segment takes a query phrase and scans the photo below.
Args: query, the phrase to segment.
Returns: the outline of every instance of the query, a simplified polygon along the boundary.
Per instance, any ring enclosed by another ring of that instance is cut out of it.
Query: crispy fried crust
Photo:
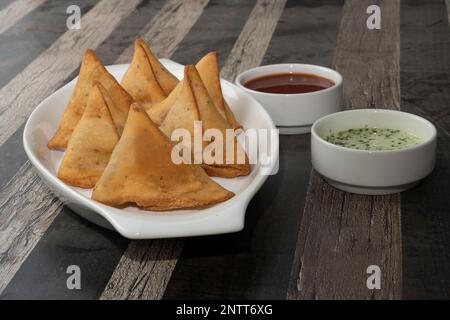
[[[158,82],[165,94],[168,95],[172,92],[178,83],[178,79],[173,75],[162,65],[158,59],[153,53],[149,46],[143,39],[139,37],[136,41],[144,50],[146,54],[147,58],[152,66],[153,71]]]
[[[168,210],[182,208],[193,208],[211,205],[231,198],[234,194],[210,179],[200,166],[181,164],[177,165],[172,162],[171,155],[173,146],[169,139],[158,129],[139,104],[133,104],[130,110],[123,134],[112,154],[111,158],[102,176],[95,187],[92,196],[94,200],[110,205],[119,206],[130,203],[134,203],[141,207],[153,210]]]
[[[216,129],[220,131],[225,140],[227,129],[233,129],[232,125],[225,119],[221,116],[215,107],[202,81],[198,72],[194,66],[188,65],[185,69],[185,76],[194,94],[202,123],[203,128],[203,132],[205,132],[209,129]],[[223,148],[216,151],[217,158],[222,159],[221,164],[215,164],[214,167],[231,168],[234,170],[209,170],[209,172],[214,172],[217,176],[229,178],[238,175],[245,175],[249,173],[249,163],[248,158],[237,139],[234,135],[233,142],[234,150],[233,154],[227,154],[226,149],[226,143],[223,143]],[[244,155],[243,163],[240,163],[238,156],[240,154]],[[205,142],[204,149],[209,143]]]
[[[88,49],[85,53],[76,85],[69,102],[65,110],[58,129],[53,137],[49,140],[48,147],[51,149],[65,149],[72,133],[82,116],[88,100],[89,94],[93,87],[95,81],[100,82],[105,89],[110,93],[112,99],[117,105],[124,106],[129,106],[132,102],[132,98],[118,83],[115,79],[105,68],[97,57],[92,49]]]
[[[237,121],[233,113],[223,97],[220,81],[220,71],[218,61],[218,57],[216,52],[210,52],[200,59],[196,65],[197,70],[214,104],[221,115],[223,117],[231,124],[233,128],[237,129],[242,127]]]
[[[81,118],[73,132],[59,169],[58,173],[58,177],[62,180],[71,185],[86,188],[92,188],[101,176],[108,162],[112,152],[119,139],[119,136],[104,98],[100,89],[100,84],[96,84],[92,90],[85,110]]]
[[[154,70],[146,54],[144,49],[138,40],[136,40],[135,45],[134,56],[128,68],[121,81],[122,86],[128,91],[135,100],[140,103],[155,103],[164,100],[167,96],[161,87],[155,75]]]

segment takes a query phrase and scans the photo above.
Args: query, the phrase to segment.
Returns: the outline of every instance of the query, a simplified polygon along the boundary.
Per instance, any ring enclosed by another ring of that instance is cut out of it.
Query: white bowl
[[[313,167],[318,172],[332,185],[339,189],[353,193],[377,195],[394,193],[403,191],[413,186],[419,181],[432,172],[435,163],[436,143],[436,130],[433,124],[421,117],[408,113],[397,111],[378,109],[360,109],[340,112],[323,117],[315,122],[311,131],[311,154]],[[375,151],[357,150],[335,145],[326,141],[322,137],[328,134],[330,130],[334,132],[354,128],[364,127],[366,125],[373,127],[399,129],[413,134],[422,138],[422,143],[411,147],[399,150]]]
[[[259,101],[268,112],[279,129],[281,134],[300,134],[309,132],[314,121],[324,116],[341,110],[342,90],[342,76],[334,70],[321,66],[306,64],[275,64],[252,68],[238,75],[235,81],[236,85]],[[300,73],[316,75],[322,77],[332,80],[336,84],[323,90],[308,93],[288,94],[279,94],[259,92],[245,87],[244,84],[248,81],[263,76],[282,73]]]
[[[125,237],[133,239],[144,239],[161,238],[215,234],[239,231],[243,228],[246,209],[249,202],[253,196],[266,180],[267,175],[261,174],[260,169],[269,172],[273,171],[278,159],[278,145],[271,147],[269,156],[271,161],[268,166],[263,166],[260,161],[251,166],[251,172],[248,176],[231,179],[214,178],[214,180],[229,190],[233,191],[236,195],[227,201],[204,209],[180,210],[164,212],[155,212],[143,210],[132,206],[121,209],[111,207],[95,201],[90,198],[92,190],[69,186],[57,178],[57,171],[64,152],[53,150],[49,150],[46,145],[48,141],[58,126],[61,116],[74,88],[76,78],[51,95],[38,105],[29,118],[24,129],[23,140],[25,150],[30,160],[45,183],[74,211],[85,218],[99,225],[116,230]],[[246,128],[276,129],[268,114],[260,104],[231,83],[222,80],[222,87],[224,96],[240,123]],[[183,66],[169,60],[161,59],[162,63],[179,78],[183,76]],[[106,67],[111,74],[120,80],[129,65],[115,65]]]

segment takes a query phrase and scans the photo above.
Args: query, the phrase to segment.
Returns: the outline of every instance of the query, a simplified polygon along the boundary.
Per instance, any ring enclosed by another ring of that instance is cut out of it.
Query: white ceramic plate
[[[64,109],[68,102],[75,85],[76,78],[51,95],[38,105],[27,121],[24,131],[23,140],[25,150],[30,160],[45,183],[74,211],[85,218],[101,226],[115,230],[125,237],[132,239],[146,239],[204,235],[234,232],[241,230],[244,226],[245,211],[250,200],[266,179],[267,175],[260,175],[261,162],[251,166],[251,175],[232,179],[214,178],[218,183],[237,194],[227,201],[208,208],[195,210],[182,210],[163,212],[145,211],[132,206],[121,209],[107,206],[90,199],[91,191],[67,185],[57,178],[57,171],[64,152],[49,150],[46,145],[58,126]],[[246,128],[276,129],[269,115],[259,103],[234,85],[222,79],[223,94],[240,123]],[[176,77],[181,78],[183,74],[183,66],[166,59],[160,60]],[[110,73],[119,80],[128,68],[128,64],[107,66]],[[270,147],[273,167],[278,160],[278,145]]]

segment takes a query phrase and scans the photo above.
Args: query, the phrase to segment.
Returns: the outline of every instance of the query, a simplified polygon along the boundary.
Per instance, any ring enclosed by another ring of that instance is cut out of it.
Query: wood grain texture
[[[62,202],[58,200],[40,180],[32,168],[30,163],[26,163],[17,173],[10,183],[5,186],[0,192],[0,295],[12,278],[46,230],[62,207]]]
[[[296,252],[293,264],[289,289],[287,295],[287,299],[393,299],[401,297],[401,264],[400,195],[378,196],[366,196],[347,193],[335,189],[325,182],[314,170],[311,174],[306,201],[300,226]],[[381,30],[369,31],[366,26],[366,8],[374,1],[347,0],[344,7],[333,66],[344,76],[344,104],[346,108],[385,108],[400,109],[399,47],[399,1],[390,0],[378,1],[383,14]],[[369,290],[366,286],[367,277],[366,270],[369,265],[378,265],[381,269],[382,275],[381,290]]]
[[[446,7],[448,22],[450,25],[450,0],[446,0]]]
[[[46,1],[47,0],[16,0],[0,11],[0,34],[15,24],[15,23]]]
[[[184,247],[173,273],[165,293],[163,299],[285,299],[289,280],[292,260],[294,255],[298,229],[308,184],[311,169],[310,158],[310,135],[286,135],[280,137],[279,161],[280,167],[276,175],[270,176],[251,201],[246,211],[245,228],[241,232],[207,237],[195,237],[186,239]],[[287,62],[310,63],[331,66],[338,30],[343,1],[318,0],[312,1],[288,0],[264,55],[263,64],[270,64]],[[302,43],[302,46],[292,46],[292,43]]]
[[[432,0],[418,4],[414,1],[402,1],[401,14],[401,86],[402,110],[417,114],[430,120],[437,127],[438,143],[436,158],[436,167],[431,175],[415,188],[402,193],[402,239],[403,261],[403,299],[450,299],[450,150],[450,111],[449,107],[450,95],[450,29],[448,25],[446,8],[444,2]]]
[[[169,279],[183,246],[183,240],[162,240],[150,241],[130,241],[128,246],[102,294],[100,299],[161,299]],[[168,58],[173,54],[179,44],[192,27],[201,14],[208,1],[201,0],[199,1],[170,1],[162,8],[160,13],[148,24],[143,29],[142,35],[150,44],[156,55],[165,54]],[[117,63],[129,61],[133,53],[133,44],[117,58]],[[173,27],[177,25],[175,33]],[[130,273],[129,269],[136,270]]]
[[[132,12],[141,0],[131,0],[126,2],[117,0],[102,0],[82,18],[82,32],[75,30],[70,30],[65,33],[49,48],[38,57],[13,79],[0,90],[0,125],[2,129],[0,133],[0,145],[4,143],[22,124],[33,110],[34,106],[51,93],[79,66],[80,59],[87,48],[98,46],[114,29],[123,18]]]
[[[159,58],[170,57],[176,49],[178,45],[187,34],[202,13],[209,0],[190,0],[186,1],[176,0],[169,0],[161,10],[159,14],[144,27],[141,36],[148,42],[154,53]],[[126,63],[130,61],[132,57],[134,49],[134,44],[125,49],[115,63]]]
[[[221,77],[228,80],[233,81],[235,76],[249,68],[259,66],[263,58],[268,46],[273,33],[285,6],[286,0],[258,0],[240,34],[240,35],[233,48],[221,71]]]
[[[256,0],[212,0],[206,7],[204,12],[199,18],[191,30],[178,45],[177,49],[171,57],[172,60],[182,64],[191,64],[199,59],[211,51],[216,51],[218,55],[220,68],[224,63],[235,43],[250,13],[254,7]]]
[[[124,257],[112,276],[101,297],[110,299],[126,297],[132,299],[139,299],[143,297],[154,299],[160,299],[165,290],[166,286],[175,266],[184,244],[184,240],[178,240],[175,245],[171,245],[173,240],[158,240],[159,245],[152,245],[152,241],[131,241],[129,246],[124,254]],[[137,286],[133,284],[149,278],[148,269],[162,270],[162,271],[152,278],[152,286],[142,285]],[[251,20],[253,26],[256,27],[260,24],[265,25],[267,16],[251,14],[247,21]],[[164,33],[157,38],[152,39],[151,44],[152,48],[162,48],[166,45]],[[260,40],[268,42],[263,45],[264,50],[266,49],[271,37],[272,31],[270,37]],[[132,273],[128,272],[130,268],[141,270],[141,272]],[[145,257],[145,259],[135,259],[129,258],[137,255]],[[174,52],[165,50],[166,54],[170,57]],[[242,51],[233,51],[229,54],[242,54]],[[172,51],[179,45],[171,43]],[[132,286],[128,288],[118,285],[118,283]],[[170,255],[172,258],[168,260],[160,257],[164,257]],[[179,14],[173,14],[174,18],[178,20]],[[240,36],[237,41],[243,41],[244,38]],[[234,63],[235,59],[230,59],[228,63]],[[167,253],[164,248],[168,248],[171,252]],[[252,54],[261,55],[259,51]],[[167,26],[173,24],[166,21]],[[192,24],[185,27],[191,28]],[[163,43],[158,43],[159,38]],[[162,30],[171,31],[166,28]],[[262,4],[258,3],[254,7]],[[230,74],[230,76],[235,76],[235,74]]]
[[[171,239],[169,240],[155,240],[131,241],[126,251],[122,257],[114,273],[102,294],[100,299],[137,299],[152,300],[161,299],[163,295],[176,263],[183,245],[183,239]]]
[[[164,28],[164,32],[159,32],[158,36],[160,40],[165,41],[166,39],[170,39],[174,40],[170,43],[171,50],[175,50],[178,43],[173,41],[180,41],[183,39],[178,37],[174,38],[171,36],[174,29],[167,26],[171,25],[182,25],[186,27],[186,30],[177,29],[184,36],[190,29],[196,20],[192,20],[195,16],[199,16],[200,12],[195,6],[202,6],[202,8],[206,5],[206,1],[191,1],[185,2],[185,5],[191,4],[194,6],[193,10],[190,14],[186,7],[183,6],[181,1],[173,1],[172,1],[170,6],[166,5],[159,11],[156,17],[164,17],[164,23],[167,23]],[[19,184],[26,180],[28,174],[30,174],[31,170],[27,164],[25,169],[15,178],[15,184]],[[155,263],[161,267],[166,266],[170,269],[171,262],[167,263],[159,260],[155,262],[153,261],[147,261],[148,264]],[[151,24],[146,25],[148,28],[153,28],[153,23],[155,23],[162,27],[161,23],[157,19]],[[156,41],[155,43],[157,48],[163,48],[166,43],[160,43]],[[98,43],[91,43],[90,47],[94,47],[100,44],[102,39],[97,39]],[[156,250],[155,245],[141,249],[145,252],[148,248]],[[84,17],[82,23],[83,29],[86,25],[87,17]],[[57,214],[52,208],[47,208],[50,213]],[[117,63],[126,56],[122,54],[117,60]],[[155,34],[155,28],[152,32],[147,32],[144,34]],[[41,79],[45,79],[46,74],[40,74]],[[149,257],[153,257],[152,252],[147,252]],[[17,265],[17,269],[23,261],[22,259]],[[184,23],[184,19],[188,19],[189,23]],[[137,2],[131,4],[136,6]],[[92,18],[99,18],[94,15]],[[184,15],[179,13],[184,11]],[[142,30],[146,31],[145,26]],[[160,255],[164,256],[165,252]],[[121,18],[125,18],[124,14]],[[116,23],[120,23],[119,19]],[[170,271],[166,274],[170,275]],[[178,5],[173,5],[176,2]],[[159,280],[164,281],[164,278]],[[112,289],[108,292],[113,292]],[[183,9],[181,12],[179,8]],[[105,37],[109,35],[106,33]],[[33,248],[35,243],[32,244]]]
[[[0,121],[2,129],[0,136],[0,144],[12,134],[38,102],[44,97],[52,92],[79,64],[79,59],[87,47],[94,47],[101,43],[113,29],[115,25],[137,5],[139,1],[133,1],[126,6],[122,5],[120,1],[104,1],[98,3],[82,20],[83,36],[76,35],[76,30],[68,31],[18,75],[0,90],[1,99],[0,104]],[[44,233],[53,219],[61,209],[62,204],[37,177],[28,160],[5,187],[1,200],[5,199],[1,211],[0,219],[8,219],[12,227],[4,232],[1,236],[15,241],[2,243],[2,258],[5,265],[0,272],[5,275],[0,276],[0,292],[5,287]],[[97,30],[97,23],[108,23],[108,27],[100,28],[103,32]],[[24,194],[24,185],[30,193]],[[15,204],[17,209],[12,209]]]

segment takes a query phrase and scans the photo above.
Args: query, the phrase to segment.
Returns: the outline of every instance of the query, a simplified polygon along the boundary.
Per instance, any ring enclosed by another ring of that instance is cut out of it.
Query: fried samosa
[[[179,94],[181,93],[181,89],[183,85],[181,81],[178,84],[168,97],[161,102],[152,104],[152,103],[143,104],[142,106],[155,124],[160,125],[164,120],[172,107],[178,99]]]
[[[63,114],[60,125],[55,134],[49,141],[48,146],[51,149],[65,149],[74,129],[79,121],[86,107],[89,95],[96,81],[100,82],[112,99],[117,107],[121,112],[126,113],[133,100],[131,96],[123,89],[112,75],[105,68],[92,49],[88,49],[85,54],[82,63],[78,79],[70,100]]]
[[[223,138],[223,147],[216,150],[220,154],[215,154],[214,158],[222,159],[221,163],[205,164],[203,167],[208,174],[212,176],[217,176],[229,178],[239,176],[248,175],[250,171],[248,157],[237,140],[237,136],[233,136],[232,142],[235,151],[231,153],[227,153],[226,143],[227,131],[235,128],[225,119],[221,116],[210,97],[206,88],[197,70],[194,66],[190,65],[185,68],[185,76],[194,94],[202,123],[204,133],[209,129],[215,129],[220,131]]]
[[[194,147],[194,121],[199,119],[202,131],[198,134],[206,133],[208,129],[214,129],[222,137],[221,142],[217,141],[218,146],[215,149],[212,141],[203,141],[202,148],[205,150],[210,147],[213,160],[218,160],[214,163],[211,161],[203,161],[203,166],[205,170],[209,175],[229,178],[248,174],[250,169],[247,156],[238,142],[232,126],[219,113],[215,107],[195,67],[186,65],[183,79],[177,87],[179,91],[171,103],[166,106],[169,110],[163,122],[161,123],[160,128],[168,137],[171,137],[173,131],[179,128],[187,129],[191,135],[190,146],[191,152],[196,154],[198,160],[198,152]],[[227,128],[228,130],[230,147],[227,150]]]
[[[152,66],[155,76],[159,84],[165,93],[167,96],[173,91],[177,84],[178,84],[179,80],[162,65],[158,59],[153,53],[149,46],[143,39],[139,37],[136,41],[144,50],[149,61]]]
[[[96,83],[90,93],[87,105],[81,118],[74,130],[72,134],[58,172],[58,177],[62,180],[71,185],[86,188],[92,188],[96,183],[102,174],[108,162],[114,148],[119,140],[119,136],[100,84]]]
[[[135,103],[131,107],[123,133],[102,176],[93,190],[92,199],[113,206],[120,206],[132,203],[149,210],[168,210],[182,208],[202,207],[224,201],[235,195],[231,192],[225,189],[208,177],[200,166],[185,164],[175,164],[172,160],[171,156],[173,145],[170,141],[157,127],[139,104]]]
[[[223,97],[220,80],[220,72],[217,53],[215,52],[210,52],[203,57],[196,65],[196,68],[214,104],[221,115],[224,118],[231,124],[233,128],[237,129],[242,127],[237,121],[233,113]]]
[[[161,87],[155,75],[153,67],[148,58],[146,53],[139,40],[136,40],[134,46],[134,54],[131,62],[121,81],[121,84],[130,95],[134,98],[136,102],[142,103],[155,103],[164,100],[167,96]]]

